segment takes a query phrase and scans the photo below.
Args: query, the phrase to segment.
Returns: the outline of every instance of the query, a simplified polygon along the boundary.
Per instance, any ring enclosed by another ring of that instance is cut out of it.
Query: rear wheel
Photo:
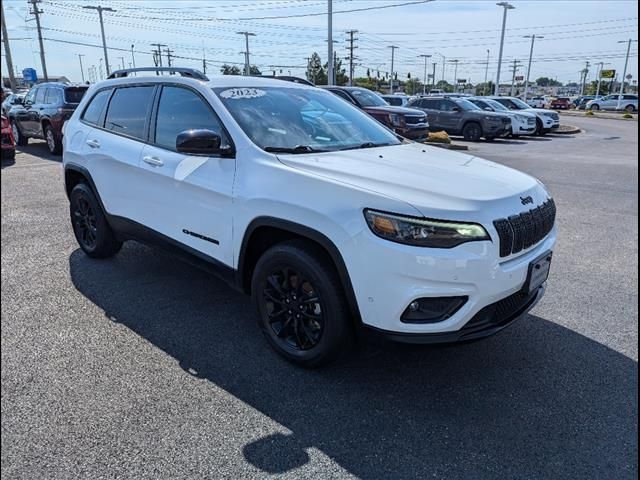
[[[258,261],[252,277],[252,296],[259,314],[258,323],[271,346],[286,359],[304,367],[315,367],[332,361],[345,351],[352,338],[352,328],[347,303],[336,271],[321,251],[305,241],[296,240],[279,244],[266,251]]]
[[[11,148],[12,149],[2,149],[1,153],[2,159],[3,160],[11,160],[15,159],[15,149]]]
[[[44,129],[45,138],[49,151],[53,154],[58,155],[62,153],[62,144],[61,139],[58,139],[53,130],[52,125],[46,125]]]
[[[463,131],[463,135],[464,139],[468,141],[472,141],[476,142],[479,141],[482,136],[482,128],[478,123],[474,122],[469,122],[464,126]]]
[[[93,258],[107,258],[116,254],[122,246],[122,242],[117,240],[114,233],[109,225],[97,199],[90,187],[84,183],[79,183],[73,189],[70,195],[70,213],[73,230],[79,245],[86,254]]]
[[[632,105],[628,105],[625,107],[625,111],[629,113],[633,113],[635,111],[635,107]]]
[[[11,124],[12,131],[16,145],[23,146],[27,145],[28,143],[28,137],[24,136],[21,131],[19,126],[18,126],[17,122],[13,121]]]
[[[591,106],[591,110],[592,110],[596,111],[600,109],[599,105],[598,104],[594,104]]]

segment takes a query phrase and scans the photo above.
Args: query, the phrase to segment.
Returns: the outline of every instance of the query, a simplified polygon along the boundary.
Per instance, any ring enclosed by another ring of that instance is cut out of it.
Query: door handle
[[[143,161],[148,164],[154,166],[163,166],[164,162],[156,157],[150,156],[143,156]]]
[[[92,148],[100,148],[100,144],[98,140],[93,139],[91,140],[87,140],[86,143],[88,145]]]

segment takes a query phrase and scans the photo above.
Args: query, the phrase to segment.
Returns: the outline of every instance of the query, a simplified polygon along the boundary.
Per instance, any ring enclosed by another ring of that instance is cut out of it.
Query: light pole
[[[124,57],[120,56],[121,57],[117,57],[121,60],[122,69],[123,69],[127,68],[125,66]]]
[[[450,60],[450,64],[451,63],[455,64],[454,73],[454,92],[457,92],[458,88],[457,81],[457,69],[459,60],[457,59],[453,59],[455,60]]]
[[[391,59],[391,72],[390,79],[390,94],[393,94],[393,90],[394,72],[394,55],[395,49],[400,48],[396,46],[388,46],[389,49],[390,47],[392,52]]]
[[[627,69],[631,44],[633,42],[639,41],[630,39],[627,41],[619,41],[616,43],[626,43],[628,44],[625,61],[623,73],[621,83],[617,106],[616,109],[618,110],[620,109],[620,105],[624,91],[624,86]]]
[[[328,64],[327,73],[327,85],[334,85],[334,61],[332,30],[332,0],[328,0],[328,53],[327,66]]]
[[[515,9],[515,7],[507,2],[500,2],[495,5],[503,7],[503,16],[501,37],[499,51],[497,72],[496,77],[496,81],[494,94],[497,96],[499,93],[499,88],[501,68],[502,59],[504,42],[505,33],[506,27],[507,11],[511,9]]]
[[[101,31],[104,54],[104,57],[107,77],[110,73],[110,70],[108,58],[106,42],[104,28],[103,16],[102,11],[111,12],[115,12],[116,10],[109,8],[105,8],[100,6],[96,6],[98,7],[92,6],[83,6],[84,9],[98,10]]]
[[[427,74],[427,62],[431,55],[422,54],[422,55],[417,56],[424,58],[424,74],[423,91],[423,95],[426,95]]]
[[[526,103],[528,94],[528,89],[532,59],[534,44],[536,37],[535,33],[534,35],[527,35],[522,38],[531,38],[531,44],[527,72],[525,84],[524,102]],[[541,39],[545,37],[542,36],[537,36]]]
[[[82,81],[84,84],[85,80],[83,66],[82,61],[82,57],[86,55],[82,54],[78,54],[79,61],[80,65],[81,75]]]
[[[248,40],[249,36],[257,36],[254,33],[246,31],[241,31],[243,32],[236,32],[237,34],[244,35],[245,37],[245,45],[246,43],[245,50],[245,76],[249,76],[250,74],[250,67],[249,46],[249,42]]]
[[[599,66],[597,75],[598,81],[597,79],[596,99],[599,97],[600,88],[601,84],[601,77],[603,68],[605,64],[609,64],[610,63],[600,62],[599,61],[598,66]]]
[[[103,60],[101,57],[99,60],[99,74],[100,80],[103,80],[103,71],[102,64]]]
[[[483,90],[483,96],[486,96],[487,83],[488,77],[488,73],[489,61],[490,51],[491,50],[487,49],[487,58],[485,70],[485,76]]]
[[[432,76],[432,88],[435,89],[436,82],[435,78],[436,72],[436,66],[437,66],[436,62],[432,62],[433,71]]]
[[[136,68],[134,53],[134,46],[132,43],[131,48],[131,52],[132,62],[133,68]]]

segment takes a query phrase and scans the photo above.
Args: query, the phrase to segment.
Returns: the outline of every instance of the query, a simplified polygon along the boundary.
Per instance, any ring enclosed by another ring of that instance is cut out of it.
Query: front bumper
[[[377,237],[367,230],[356,235],[350,243],[340,246],[345,258],[353,259],[347,265],[363,325],[402,336],[409,335],[448,334],[441,337],[430,337],[442,342],[461,335],[461,331],[485,308],[521,291],[528,275],[529,264],[543,253],[553,249],[556,238],[556,226],[542,241],[524,251],[508,257],[500,257],[498,242],[487,241],[466,243],[450,249],[423,248],[394,243]],[[400,319],[409,304],[415,300],[427,297],[449,297],[466,296],[468,301],[447,319],[433,323],[405,323]],[[493,238],[497,238],[496,231],[488,231]]]
[[[428,138],[429,128],[429,123],[424,123],[413,126],[414,125],[407,125],[406,127],[402,128],[399,127],[395,128],[395,132],[404,137],[411,140],[420,140]]]
[[[486,135],[493,136],[501,136],[506,135],[510,133],[511,123],[487,123],[483,126],[485,137]]]
[[[535,122],[532,126],[521,124],[512,127],[512,131],[511,133],[515,135],[529,135],[534,133],[536,129]]]

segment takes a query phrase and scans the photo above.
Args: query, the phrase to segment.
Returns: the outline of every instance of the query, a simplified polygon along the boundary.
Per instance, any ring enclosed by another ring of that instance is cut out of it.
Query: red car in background
[[[10,123],[7,117],[1,115],[1,154],[2,160],[11,160],[15,158],[16,147],[14,138]]]
[[[568,110],[571,106],[571,102],[569,98],[564,97],[560,97],[555,99],[551,102],[550,107],[552,109],[564,109]]]

